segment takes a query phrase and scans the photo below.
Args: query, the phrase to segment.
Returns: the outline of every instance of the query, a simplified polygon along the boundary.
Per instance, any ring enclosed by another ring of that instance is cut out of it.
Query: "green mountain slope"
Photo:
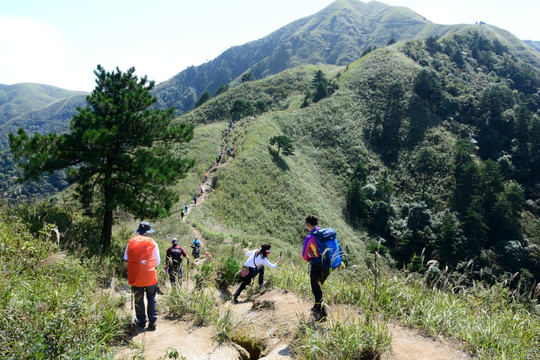
[[[274,32],[263,38],[243,45],[230,48],[215,59],[199,66],[186,69],[157,87],[156,92],[161,107],[174,107],[179,114],[190,110],[197,99],[205,90],[214,93],[219,86],[237,82],[242,74],[251,73],[256,80],[299,65],[316,64],[345,65],[359,58],[363,51],[369,48],[385,46],[390,40],[395,41],[418,38],[426,38],[433,35],[442,36],[462,31],[471,27],[467,25],[440,25],[434,24],[407,8],[390,6],[374,1],[365,3],[355,0],[338,0],[316,14],[296,21]],[[495,31],[501,37],[505,37],[512,47],[520,48],[521,56],[527,56],[530,63],[540,64],[539,57],[531,52],[525,44],[504,30],[483,24],[476,27],[491,34]]]
[[[339,89],[327,99],[302,107],[305,91],[311,87],[316,67],[297,68],[259,81],[243,84],[211,100],[195,110],[182,116],[179,120],[207,126],[222,126],[225,135],[232,102],[239,100],[253,102],[263,99],[268,102],[269,111],[254,118],[248,116],[234,123],[229,145],[233,149],[234,159],[216,174],[211,197],[191,215],[195,225],[211,238],[227,238],[256,243],[268,238],[291,245],[303,237],[302,220],[308,213],[318,213],[324,226],[334,226],[354,263],[363,263],[365,246],[382,239],[383,245],[400,264],[415,263],[422,253],[426,259],[435,259],[452,271],[461,271],[471,259],[477,265],[469,278],[494,282],[509,273],[519,272],[519,281],[531,285],[533,278],[539,278],[540,255],[536,250],[540,244],[540,233],[537,225],[539,196],[540,154],[536,135],[540,129],[538,93],[540,81],[539,71],[519,59],[497,30],[487,26],[465,28],[439,39],[405,41],[372,52],[346,67],[324,67],[326,76],[339,84]],[[271,136],[288,135],[296,147],[295,156],[279,157],[269,143]],[[195,137],[194,143],[207,142],[205,154],[217,154],[221,142]],[[359,163],[366,169],[367,176],[359,189],[352,186]],[[200,184],[196,181],[182,186],[188,200],[196,193]],[[200,179],[211,160],[212,156],[193,173],[192,179]],[[470,143],[471,153],[465,158],[459,158],[459,146]],[[460,174],[465,160],[471,182]],[[356,188],[362,203],[350,196]]]
[[[84,95],[84,92],[71,91],[47,85],[27,83],[20,83],[22,84],[8,85],[0,84],[0,126],[13,118],[29,112],[38,110],[47,106],[56,101],[78,95]]]
[[[532,48],[537,51],[540,52],[540,41],[525,40],[524,42]]]
[[[198,97],[206,90],[213,94],[220,85],[237,84],[242,74],[251,73],[256,80],[300,65],[321,64],[344,66],[358,59],[365,50],[386,45],[391,40],[402,40],[427,37],[432,35],[443,36],[469,29],[472,26],[460,25],[449,26],[434,24],[409,9],[402,7],[392,7],[376,1],[365,3],[355,0],[338,0],[316,14],[296,21],[275,31],[264,38],[239,46],[232,47],[215,59],[197,67],[193,66],[183,71],[157,87],[154,94],[158,97],[158,106],[163,108],[174,107],[179,114],[191,110]],[[65,128],[77,104],[71,109],[67,103],[62,115],[58,116],[49,108],[43,108],[43,114],[37,109],[48,105],[57,100],[76,95],[61,89],[32,84],[22,84],[12,87],[0,86],[0,104],[4,118],[0,112],[0,125],[15,117],[19,117],[13,124],[0,131],[0,145],[5,145],[4,134],[12,130],[19,125],[26,129],[36,130],[41,133]],[[504,37],[506,46],[520,51],[516,54],[537,67],[540,63],[540,57],[521,41],[506,31],[487,25],[478,25],[477,28],[490,34],[497,32],[499,37]],[[39,124],[47,124],[45,129],[41,129]],[[31,94],[27,96],[16,95],[22,93]]]
[[[378,2],[370,2],[366,4],[356,0],[338,0],[314,15],[298,20],[280,29],[261,39],[229,49],[215,59],[197,67],[190,67],[159,86],[156,90],[160,106],[165,107],[174,106],[180,113],[190,110],[197,97],[204,91],[213,92],[221,85],[230,83],[244,73],[251,72],[257,80],[272,74],[276,74],[286,69],[306,64],[318,64],[345,65],[360,57],[363,51],[370,46],[383,46],[391,39],[400,40],[418,37],[426,26],[433,26],[430,22],[419,15],[406,8],[391,7]],[[436,26],[430,31],[443,31],[444,26]]]
[[[86,105],[86,95],[82,94],[66,97],[52,101],[37,109],[29,111],[17,116],[11,118],[0,125],[0,148],[8,147],[8,134],[17,132],[19,128],[23,128],[28,133],[32,134],[35,132],[42,134],[63,132],[68,129],[70,120],[78,107],[82,107]]]

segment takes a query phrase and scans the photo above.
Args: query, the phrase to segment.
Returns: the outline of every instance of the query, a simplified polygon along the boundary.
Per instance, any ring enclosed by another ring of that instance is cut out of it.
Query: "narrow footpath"
[[[255,295],[253,300],[241,301],[237,306],[227,302],[220,305],[220,313],[232,309],[238,326],[244,326],[249,334],[251,343],[257,345],[250,347],[244,343],[242,347],[233,341],[219,343],[214,337],[214,326],[194,326],[191,321],[171,319],[164,314],[158,314],[158,326],[154,331],[139,329],[128,338],[128,346],[119,347],[115,355],[116,360],[144,359],[149,360],[173,359],[192,360],[238,360],[257,359],[266,360],[295,359],[290,345],[301,322],[310,321],[310,302],[293,293],[277,289]],[[457,345],[444,340],[438,340],[423,336],[419,332],[403,327],[396,323],[390,323],[389,328],[392,338],[391,351],[383,355],[382,360],[460,360],[471,359],[469,355],[457,349]],[[232,162],[236,153],[241,149],[246,133],[243,127],[235,125],[223,136],[220,151],[222,155],[207,171],[207,176],[202,182],[203,190],[196,202],[192,202],[183,220],[185,222],[194,206],[200,206],[211,193],[213,176],[217,170],[226,166]],[[329,319],[350,319],[358,316],[358,312],[343,306],[332,306]],[[233,131],[243,131],[242,135],[236,144],[229,144]],[[194,235],[198,237],[204,247],[204,238],[200,230],[190,225]],[[129,289],[127,289],[128,302],[124,307],[125,311],[130,311]],[[231,149],[231,155],[226,155],[227,149]],[[249,118],[248,124],[256,118]],[[229,293],[234,290],[230,286]]]

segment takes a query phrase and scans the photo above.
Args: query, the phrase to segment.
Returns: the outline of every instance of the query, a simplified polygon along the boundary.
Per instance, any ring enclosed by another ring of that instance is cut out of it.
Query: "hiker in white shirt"
[[[238,297],[245,287],[250,284],[252,279],[258,274],[259,276],[259,285],[262,289],[264,282],[264,266],[267,266],[272,269],[276,268],[282,258],[281,254],[275,265],[268,260],[268,256],[271,251],[271,244],[262,244],[260,250],[252,250],[246,253],[246,255],[248,258],[244,265],[249,271],[246,275],[241,277],[241,284],[235,292],[232,299],[233,303],[238,303]]]

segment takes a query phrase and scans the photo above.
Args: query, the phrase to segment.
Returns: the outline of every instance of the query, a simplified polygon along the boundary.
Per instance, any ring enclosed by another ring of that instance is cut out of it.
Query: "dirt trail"
[[[300,321],[310,321],[309,309],[312,304],[293,293],[275,290],[252,297],[253,299],[245,299],[235,306],[227,302],[220,309],[233,308],[235,318],[242,333],[246,333],[263,349],[258,358],[268,360],[293,359],[294,355],[289,345],[292,341]],[[154,331],[140,330],[129,340],[137,346],[121,348],[114,358],[118,360],[127,360],[138,354],[144,354],[146,360],[155,360],[165,355],[168,349],[174,348],[187,360],[207,359],[212,360],[236,360],[249,358],[246,350],[233,342],[220,343],[213,339],[214,331],[213,327],[205,327],[193,326],[189,321],[169,319],[160,314],[157,327]],[[423,336],[417,332],[391,323],[389,330],[392,336],[391,352],[383,355],[382,360],[450,360],[471,359],[466,353],[456,350],[456,346],[448,342],[436,340]],[[348,319],[358,315],[344,307],[331,308],[329,315],[331,319]]]
[[[192,201],[187,213],[182,220],[186,221],[191,210],[195,206],[201,205],[209,194],[212,184],[212,178],[217,170],[226,166],[234,159],[234,152],[238,151],[242,146],[246,134],[244,130],[243,133],[238,144],[229,144],[229,139],[231,139],[232,141],[233,133],[238,126],[237,124],[233,124],[231,131],[225,134],[221,139],[222,143],[219,152],[223,155],[216,159],[216,160],[207,171],[207,177],[203,179],[201,186],[202,186],[203,190],[197,198],[197,202]],[[231,155],[227,154],[227,149],[231,149]],[[227,155],[225,162],[223,160],[226,153]],[[250,120],[254,120],[253,116]]]
[[[167,359],[166,353],[175,349],[182,359],[191,360],[230,360],[256,359],[273,360],[294,358],[290,345],[301,321],[310,321],[310,310],[312,304],[293,293],[280,290],[274,290],[264,293],[256,293],[249,299],[243,294],[238,305],[232,305],[229,301],[220,306],[221,312],[229,308],[233,309],[235,321],[240,328],[264,350],[259,354],[250,354],[246,349],[232,341],[220,343],[214,339],[214,328],[210,326],[194,326],[190,320],[168,318],[162,313],[158,313],[158,327],[154,330],[135,328],[135,333],[128,337],[128,345],[119,348],[115,356],[115,360],[142,359],[150,360]],[[426,337],[415,331],[396,324],[390,324],[388,329],[392,337],[392,346],[390,351],[382,356],[382,360],[452,360],[471,359],[467,354],[458,350],[456,345],[446,341]],[[196,204],[192,203],[192,207],[201,205],[209,194],[213,176],[216,170],[228,165],[235,157],[229,155],[224,162],[218,161],[207,171],[208,177],[203,183],[205,191],[199,196]],[[331,308],[329,315],[331,319],[350,319],[359,315],[343,306],[336,306]],[[222,137],[221,153],[225,154],[228,147],[227,139],[233,139],[230,133]],[[193,234],[198,237],[204,248],[204,240],[201,232],[192,226]],[[129,290],[125,290],[128,302],[124,308],[126,312],[130,311]],[[245,128],[243,135],[235,145],[241,149],[245,135]],[[158,307],[161,298],[158,294]],[[183,220],[187,220],[188,212]]]

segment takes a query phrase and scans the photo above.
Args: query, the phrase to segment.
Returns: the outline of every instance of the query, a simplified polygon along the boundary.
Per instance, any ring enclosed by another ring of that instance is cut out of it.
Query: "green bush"
[[[37,238],[32,236],[25,225],[6,213],[4,209],[0,209],[0,269],[1,273],[0,330],[0,351],[4,359],[32,359],[75,358],[98,359],[113,358],[109,346],[121,335],[125,333],[125,323],[116,311],[116,302],[100,288],[98,278],[100,274],[94,271],[100,260],[95,258],[81,262],[60,251],[55,239],[52,243],[47,237]]]
[[[381,355],[390,349],[391,337],[386,328],[386,324],[379,324],[366,319],[353,321],[347,319],[343,321],[330,319],[323,327],[314,326],[305,322],[301,324],[296,337],[292,345],[293,351],[297,359],[351,359],[368,360],[380,358]]]

